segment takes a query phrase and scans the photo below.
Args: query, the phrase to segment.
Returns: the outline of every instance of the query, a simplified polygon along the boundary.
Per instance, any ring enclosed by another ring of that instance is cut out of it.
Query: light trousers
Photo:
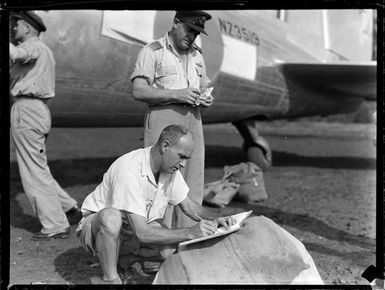
[[[52,176],[47,163],[46,149],[45,142],[51,127],[51,116],[48,106],[41,100],[29,98],[16,98],[11,110],[11,129],[16,151],[17,160],[23,188],[30,202],[34,212],[39,219],[42,226],[41,232],[45,234],[55,233],[69,227],[69,224],[65,212],[77,205],[77,202],[64,191]]]
[[[180,170],[189,188],[188,197],[202,205],[203,196],[204,174],[204,161],[205,151],[203,131],[201,117],[199,109],[188,105],[171,104],[163,106],[150,106],[145,117],[145,122],[144,143],[145,147],[153,145],[157,142],[161,132],[166,126],[174,124],[184,126],[191,131],[194,141],[194,149],[191,158],[187,162],[185,167]],[[180,227],[190,227],[197,223],[183,214],[179,207],[168,206],[164,218],[164,222],[167,226]],[[172,215],[173,207],[175,212],[174,221],[172,221]]]

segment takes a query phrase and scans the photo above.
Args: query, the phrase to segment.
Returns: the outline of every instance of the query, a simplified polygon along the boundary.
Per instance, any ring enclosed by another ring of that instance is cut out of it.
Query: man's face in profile
[[[186,163],[191,157],[193,150],[193,141],[191,133],[189,133],[179,139],[179,142],[173,145],[169,144],[164,147],[164,153],[162,154],[161,171],[167,173],[171,174],[180,169],[184,167]],[[168,141],[163,141],[166,142]]]

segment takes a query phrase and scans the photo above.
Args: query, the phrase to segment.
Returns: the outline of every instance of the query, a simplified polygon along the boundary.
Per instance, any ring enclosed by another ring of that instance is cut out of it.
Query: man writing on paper
[[[115,161],[104,175],[103,180],[92,193],[87,196],[81,208],[84,218],[80,221],[77,231],[77,235],[86,250],[98,256],[103,272],[103,280],[97,282],[103,284],[118,284],[122,283],[117,271],[118,263],[122,267],[128,267],[136,262],[149,261],[164,261],[167,257],[175,252],[178,243],[183,241],[213,234],[219,224],[227,228],[236,222],[230,217],[213,218],[214,213],[207,210],[187,196],[189,189],[179,170],[185,166],[187,160],[191,157],[193,150],[193,138],[191,132],[181,125],[170,125],[163,129],[156,144],[147,148],[135,150],[122,156]],[[178,228],[167,228],[162,222],[167,204],[177,205],[181,208],[182,212],[197,222],[193,227]]]

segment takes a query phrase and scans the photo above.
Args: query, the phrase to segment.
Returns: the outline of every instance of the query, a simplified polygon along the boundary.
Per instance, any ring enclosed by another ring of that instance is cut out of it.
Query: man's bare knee
[[[98,217],[97,221],[99,230],[100,231],[106,232],[112,235],[117,236],[119,235],[122,224],[122,219],[121,214],[119,210],[114,208],[105,208],[98,213]]]

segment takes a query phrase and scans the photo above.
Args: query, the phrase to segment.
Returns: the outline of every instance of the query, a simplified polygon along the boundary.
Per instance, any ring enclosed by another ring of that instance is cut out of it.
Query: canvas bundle
[[[204,188],[204,201],[209,204],[214,206],[223,207],[227,205],[233,199],[235,195],[242,201],[249,203],[258,202],[266,199],[267,195],[263,179],[263,172],[257,165],[251,162],[247,162],[236,165],[224,167],[224,175],[221,180],[206,184]]]

